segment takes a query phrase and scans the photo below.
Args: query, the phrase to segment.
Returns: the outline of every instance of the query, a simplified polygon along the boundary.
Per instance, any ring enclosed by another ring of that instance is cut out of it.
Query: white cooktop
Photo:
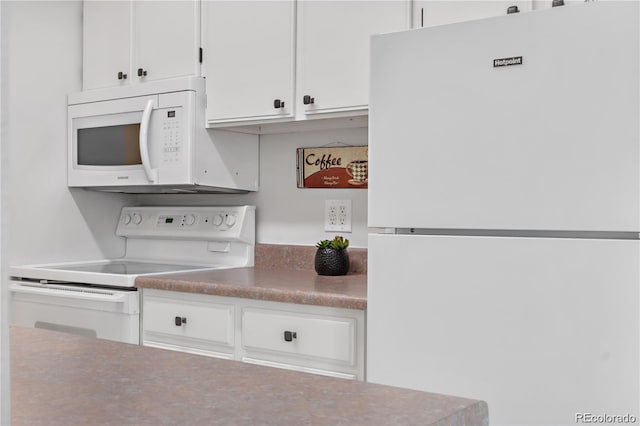
[[[121,287],[134,287],[136,276],[145,275],[227,268],[234,266],[208,265],[180,265],[168,263],[156,263],[137,261],[129,261],[121,260],[96,260],[84,262],[18,266],[11,268],[11,276],[29,280],[86,284]]]
[[[153,263],[117,260],[111,261],[94,262],[83,264],[66,264],[54,266],[50,266],[49,269],[54,269],[75,272],[103,273],[110,274],[133,275],[175,272],[193,270],[195,266],[189,265],[182,265],[159,263]]]

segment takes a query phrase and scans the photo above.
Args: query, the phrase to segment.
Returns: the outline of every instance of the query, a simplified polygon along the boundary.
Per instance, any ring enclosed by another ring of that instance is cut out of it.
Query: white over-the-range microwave
[[[204,80],[200,78],[183,78],[108,89],[99,89],[68,95],[68,185],[103,191],[137,193],[244,192],[258,190],[259,162],[258,136],[205,128],[205,113],[206,101]]]

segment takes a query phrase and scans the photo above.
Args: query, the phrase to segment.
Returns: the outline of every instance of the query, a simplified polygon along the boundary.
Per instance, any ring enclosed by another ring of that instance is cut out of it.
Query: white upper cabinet
[[[349,1],[299,0],[298,5],[298,77],[299,81],[297,101],[306,115],[332,112],[355,111],[366,113],[368,106],[369,74],[369,41],[371,35],[409,29],[411,2],[398,0],[378,1]]]
[[[134,1],[134,8],[134,67],[137,77],[139,68],[147,72],[143,80],[155,80],[199,74],[200,22],[200,1]]]
[[[130,74],[131,41],[131,6],[130,2],[86,1],[83,8],[83,89],[89,89],[115,86],[125,84],[132,78]]]
[[[532,0],[514,0],[510,1],[498,0],[423,0],[423,1],[413,1],[413,28],[418,28],[459,22],[503,15],[506,15],[509,7],[517,7],[518,12],[526,12],[532,10]]]
[[[204,74],[206,78],[207,100],[207,121],[213,123],[290,118],[294,116],[295,54],[295,1],[291,0],[281,1],[204,1],[203,9]]]
[[[243,126],[249,131],[270,132],[262,124],[286,122],[279,129],[313,118],[343,118],[347,120],[356,115],[366,115],[368,107],[369,39],[373,34],[410,29],[411,0],[285,0],[237,1],[203,1],[203,36],[204,48],[203,73],[207,81],[207,122],[210,127]],[[250,129],[245,126],[261,126]],[[360,125],[367,122],[354,121]]]
[[[157,1],[85,1],[83,11],[83,90],[140,83],[146,81],[200,74],[199,58],[200,38],[200,2],[188,0],[180,1]]]

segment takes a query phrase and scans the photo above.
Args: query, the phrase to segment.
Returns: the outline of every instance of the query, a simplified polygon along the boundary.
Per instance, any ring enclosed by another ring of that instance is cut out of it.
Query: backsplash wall
[[[280,134],[261,135],[260,140],[260,189],[257,193],[227,195],[223,194],[201,195],[139,195],[137,198],[140,205],[182,204],[187,205],[232,205],[249,204],[257,206],[257,243],[304,245],[314,245],[318,240],[332,237],[339,234],[349,239],[352,247],[367,248],[367,189],[298,189],[296,182],[296,148],[305,147],[317,147],[329,144],[341,143],[351,145],[367,145],[367,128],[348,128]],[[324,206],[327,199],[352,199],[352,233],[324,232]]]

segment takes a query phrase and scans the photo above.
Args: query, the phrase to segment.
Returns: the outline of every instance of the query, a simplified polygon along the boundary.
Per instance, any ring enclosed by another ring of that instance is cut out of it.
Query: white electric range
[[[75,262],[16,266],[10,268],[11,322],[17,325],[51,329],[130,343],[139,344],[140,328],[140,297],[135,285],[136,277],[143,275],[253,266],[255,246],[255,206],[235,206],[231,207],[123,207],[115,234],[125,238],[125,254],[122,258]]]

